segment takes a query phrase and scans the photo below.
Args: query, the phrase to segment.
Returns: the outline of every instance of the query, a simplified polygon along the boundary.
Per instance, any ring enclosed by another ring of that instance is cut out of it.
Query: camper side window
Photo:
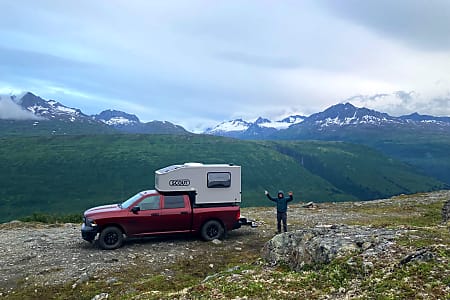
[[[231,173],[227,172],[211,172],[207,174],[207,187],[210,188],[227,188],[231,186]]]

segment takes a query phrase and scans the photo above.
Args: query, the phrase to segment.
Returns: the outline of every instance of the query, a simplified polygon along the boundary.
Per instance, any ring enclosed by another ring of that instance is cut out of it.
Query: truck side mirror
[[[136,213],[140,211],[140,207],[138,206],[136,206],[132,208],[131,211],[132,212],[135,214],[138,214]]]

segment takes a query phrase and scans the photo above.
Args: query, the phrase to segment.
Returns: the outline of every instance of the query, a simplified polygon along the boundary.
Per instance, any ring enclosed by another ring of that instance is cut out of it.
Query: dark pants
[[[277,212],[277,227],[278,233],[281,233],[281,222],[283,222],[283,226],[284,232],[287,232],[287,213],[285,212]]]

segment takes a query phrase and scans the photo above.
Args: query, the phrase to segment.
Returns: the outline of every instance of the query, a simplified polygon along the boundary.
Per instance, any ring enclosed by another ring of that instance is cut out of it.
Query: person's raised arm
[[[293,192],[291,191],[287,194],[289,195],[289,200],[288,198],[287,202],[293,201]]]
[[[268,199],[272,201],[276,202],[276,199],[272,198],[267,190],[264,192]]]

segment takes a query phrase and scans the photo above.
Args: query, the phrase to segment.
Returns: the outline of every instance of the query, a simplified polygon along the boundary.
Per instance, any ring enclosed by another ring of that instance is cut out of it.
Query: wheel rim
[[[113,245],[117,243],[119,239],[119,238],[118,234],[114,232],[109,232],[105,237],[105,244],[109,245]]]
[[[207,235],[211,238],[216,237],[218,234],[219,230],[217,226],[213,225],[212,225],[208,227],[207,231]]]

